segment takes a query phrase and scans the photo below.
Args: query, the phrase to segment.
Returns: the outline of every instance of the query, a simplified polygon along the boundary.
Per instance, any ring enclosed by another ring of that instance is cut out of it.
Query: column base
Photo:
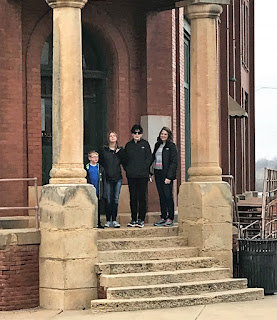
[[[76,309],[81,309],[89,307],[91,300],[96,298],[97,292],[97,277],[94,271],[94,267],[97,262],[97,228],[96,230],[98,204],[95,189],[92,185],[49,185],[43,187],[40,203],[40,213],[41,217],[40,224],[41,234],[40,257],[40,305],[47,309],[59,309],[63,310]]]
[[[192,182],[201,182],[208,181],[206,182],[213,181],[222,181],[222,169],[219,167],[192,167],[194,166],[190,167],[188,171],[189,177],[189,181]]]
[[[86,176],[86,172],[82,165],[81,164],[79,168],[74,165],[71,167],[67,165],[67,167],[62,167],[55,165],[54,165],[50,172],[50,178],[51,176],[49,183],[52,184],[85,184],[87,183]]]
[[[221,263],[222,266],[228,267],[232,272],[232,196],[229,185],[224,182],[186,182],[180,185],[178,207],[178,212],[179,234],[188,237],[188,246],[194,246],[199,248],[200,256],[208,256],[217,258]]]

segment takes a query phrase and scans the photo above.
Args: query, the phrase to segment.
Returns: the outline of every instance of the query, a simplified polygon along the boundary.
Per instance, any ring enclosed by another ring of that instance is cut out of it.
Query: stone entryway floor
[[[213,304],[180,308],[156,310],[151,310],[109,313],[101,314],[91,314],[91,310],[77,311],[63,311],[46,310],[38,308],[36,309],[16,311],[6,312],[0,312],[0,319],[3,320],[91,320],[142,320],[168,320],[172,319],[177,320],[250,320],[275,319],[277,312],[277,295],[272,296],[267,296],[262,300],[242,302],[224,303]]]

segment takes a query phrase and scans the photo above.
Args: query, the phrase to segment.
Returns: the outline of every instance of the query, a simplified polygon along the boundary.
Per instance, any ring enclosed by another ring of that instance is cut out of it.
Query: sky
[[[256,119],[256,160],[263,158],[270,159],[277,157],[277,40],[277,18],[276,14],[277,10],[277,0],[255,0],[255,99],[256,97],[255,105],[256,111],[255,115]]]

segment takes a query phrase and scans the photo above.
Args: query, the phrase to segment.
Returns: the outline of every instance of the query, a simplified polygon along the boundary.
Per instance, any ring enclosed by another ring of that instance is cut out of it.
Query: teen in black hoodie
[[[147,187],[149,176],[149,169],[152,161],[152,157],[150,145],[146,140],[142,139],[143,130],[141,126],[136,124],[132,127],[131,131],[133,139],[126,144],[125,149],[125,156],[124,167],[127,176],[130,195],[131,221],[127,226],[133,227],[137,226],[141,228],[144,226],[144,222],[146,213],[146,195]]]
[[[120,224],[116,221],[117,219],[118,208],[119,198],[122,182],[121,166],[123,154],[124,152],[123,148],[119,146],[118,141],[118,135],[114,132],[110,132],[108,136],[108,144],[104,146],[100,153],[100,158],[99,163],[104,167],[106,175],[106,217],[107,221],[104,227],[110,227],[119,228]]]

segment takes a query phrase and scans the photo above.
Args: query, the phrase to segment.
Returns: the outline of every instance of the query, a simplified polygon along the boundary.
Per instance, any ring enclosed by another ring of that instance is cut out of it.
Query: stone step
[[[170,271],[188,269],[202,268],[213,267],[219,267],[219,262],[215,258],[207,257],[194,257],[190,258],[183,258],[167,260],[148,260],[144,261],[114,262],[100,263],[96,264],[95,269],[97,274],[110,274],[133,273],[147,272],[162,271]]]
[[[198,295],[188,295],[168,297],[145,298],[135,299],[123,299],[111,300],[107,299],[93,300],[91,302],[91,309],[93,313],[105,312],[128,311],[152,309],[160,309],[169,308],[190,306],[195,305],[202,305],[221,302],[228,302],[245,301],[262,299],[264,296],[264,290],[262,289],[250,288],[252,289],[243,289],[233,290],[218,292],[211,292],[205,293]]]
[[[123,287],[148,285],[152,285],[174,283],[195,281],[210,280],[216,280],[230,277],[230,270],[227,268],[201,268],[199,269],[180,270],[172,271],[162,271],[156,272],[134,273],[114,275],[100,275],[100,287],[106,288],[117,287]]]
[[[178,226],[168,227],[161,227],[147,226],[147,224],[144,228],[130,227],[112,228],[98,229],[98,240],[105,239],[129,238],[136,238],[141,237],[139,238],[152,237],[164,237],[177,236],[178,234]]]
[[[99,251],[118,250],[124,250],[144,248],[152,248],[175,247],[181,247],[187,245],[187,239],[183,237],[177,236],[170,237],[166,237],[136,238],[128,238],[110,239],[98,240],[97,246]]]
[[[227,278],[229,279],[212,280],[191,282],[183,283],[141,286],[127,287],[112,288],[108,288],[106,293],[107,295],[107,299],[131,299],[145,297],[143,298],[166,297],[170,296],[191,295],[195,295],[200,294],[206,292],[217,292],[231,290],[242,289],[247,288],[247,279],[235,279]]]
[[[138,249],[126,250],[104,251],[98,251],[98,258],[100,263],[106,262],[125,261],[132,261],[155,260],[159,260],[179,258],[185,258],[194,257],[198,256],[199,249],[195,247],[172,247],[168,248],[162,248],[156,249],[158,248]]]

